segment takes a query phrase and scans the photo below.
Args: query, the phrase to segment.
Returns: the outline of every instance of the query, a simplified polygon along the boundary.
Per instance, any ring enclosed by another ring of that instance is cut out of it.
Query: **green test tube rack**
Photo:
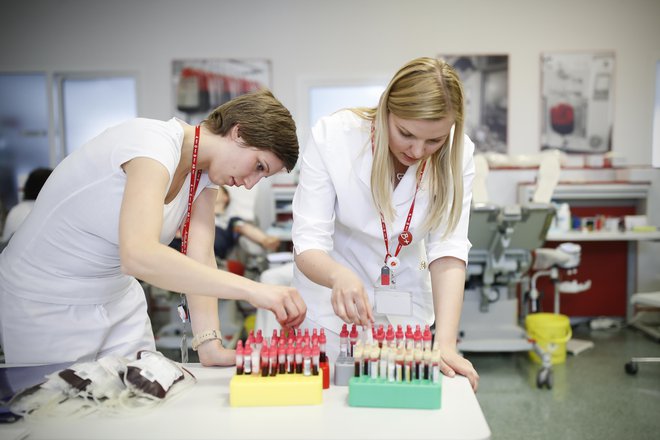
[[[427,380],[414,380],[410,382],[389,382],[384,378],[374,379],[367,376],[352,377],[349,381],[349,405],[355,407],[399,408],[414,409],[441,409],[441,383],[437,383]]]

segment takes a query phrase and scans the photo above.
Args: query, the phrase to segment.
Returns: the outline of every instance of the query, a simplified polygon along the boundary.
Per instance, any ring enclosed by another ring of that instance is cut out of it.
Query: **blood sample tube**
[[[423,334],[423,344],[424,350],[431,350],[432,348],[432,334],[429,325],[426,325]]]
[[[242,375],[244,371],[243,356],[243,344],[241,340],[240,339],[237,343],[236,352],[236,374],[238,375]]]
[[[268,376],[270,371],[269,366],[269,348],[267,343],[263,343],[261,350],[261,375],[262,377],[266,377]]]
[[[346,324],[343,324],[340,333],[340,351],[339,355],[342,356],[348,356],[348,335],[349,337],[347,326]]]
[[[426,380],[430,380],[431,378],[432,356],[432,351],[433,350],[429,349],[428,350],[424,350],[423,354],[424,374],[424,379]]]
[[[361,377],[362,367],[362,362],[363,350],[362,341],[357,341],[354,352],[354,377]]]
[[[252,353],[252,349],[251,345],[246,343],[246,345],[244,351],[244,374],[248,375],[252,373],[251,363]]]
[[[288,374],[294,374],[295,372],[295,348],[293,343],[289,343],[287,347],[287,351],[286,358],[287,366],[286,370]]]
[[[363,353],[363,360],[362,364],[363,366],[362,375],[365,376],[369,376],[370,374],[370,364],[369,359],[371,350],[373,346],[377,346],[377,344],[373,343],[375,344],[368,344],[364,346]]]
[[[395,337],[394,330],[391,324],[389,324],[385,336],[386,345],[393,348],[396,348],[395,341]]]
[[[378,378],[379,361],[380,348],[376,345],[373,345],[371,349],[370,356],[370,376],[373,380]]]
[[[297,374],[302,374],[303,370],[303,349],[302,344],[298,344],[300,345],[296,345],[295,352],[295,370]]]
[[[396,342],[396,346],[399,347],[402,342],[404,342],[404,334],[402,328],[401,324],[397,325],[397,329],[395,335]]]
[[[311,351],[309,346],[305,346],[302,350],[303,366],[302,370],[302,374],[305,376],[311,376],[312,372],[312,368]]]
[[[404,361],[405,355],[405,350],[403,347],[399,347],[396,351],[395,364],[395,378],[396,382],[402,382],[403,380]]]
[[[269,375],[271,376],[275,376],[277,375],[278,363],[278,349],[277,345],[273,343],[270,347],[269,354]]]
[[[317,375],[319,374],[320,358],[320,350],[318,344],[314,344],[312,347],[312,375],[316,376]]]
[[[413,377],[413,349],[406,349],[404,357],[404,380],[407,382],[411,382]]]
[[[415,347],[414,352],[414,379],[422,380],[423,376],[423,352],[421,348]]]
[[[350,332],[349,337],[350,344],[349,349],[348,356],[353,356],[353,349],[355,344],[356,344],[358,337],[358,333],[356,324],[353,324]]]
[[[320,329],[319,340],[320,358],[320,362],[327,362],[326,348],[327,338],[325,334],[325,332],[323,328]]]
[[[397,351],[393,349],[388,352],[387,363],[387,373],[386,378],[388,382],[394,382],[396,379],[396,355]]]
[[[280,339],[280,341],[278,347],[278,370],[279,374],[283,374],[286,373],[286,347],[285,343],[283,339]]]
[[[383,379],[387,378],[388,374],[388,352],[394,349],[384,345],[380,352],[379,367],[379,377],[383,378]]]
[[[256,344],[255,342],[255,347],[252,351],[252,356],[251,354],[252,362],[252,374],[255,375],[259,375],[260,371],[260,350],[256,348]]]
[[[439,368],[441,358],[441,354],[439,349],[437,349],[432,351],[432,379],[433,383],[439,383],[440,381],[440,366]]]
[[[385,338],[385,334],[384,330],[383,325],[380,325],[376,333],[376,337],[375,338],[378,344],[379,348],[382,348],[384,339]]]
[[[421,330],[419,325],[417,325],[414,334],[414,345],[415,349],[419,348],[420,350],[422,347],[422,335]]]

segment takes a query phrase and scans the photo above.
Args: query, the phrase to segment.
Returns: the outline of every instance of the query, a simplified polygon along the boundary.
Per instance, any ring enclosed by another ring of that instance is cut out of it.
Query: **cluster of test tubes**
[[[396,332],[390,324],[385,331],[383,324],[372,328],[371,338],[364,334],[359,339],[357,327],[353,324],[350,333],[345,323],[340,333],[340,356],[352,357],[354,361],[354,377],[366,376],[375,379],[381,379],[390,382],[410,382],[414,380],[429,380],[437,384],[440,380],[440,365],[441,355],[438,346],[432,344],[433,337],[428,324],[423,331],[418,324],[414,332],[409,324],[406,328],[405,334],[401,325],[397,326]]]
[[[327,362],[326,351],[326,336],[322,328],[319,333],[315,327],[310,336],[309,329],[293,331],[285,334],[283,329],[279,332],[275,329],[271,338],[264,337],[261,330],[257,330],[256,336],[251,330],[244,346],[241,340],[237,341],[236,354],[236,375],[252,375],[266,377],[276,376],[280,374],[301,374],[305,376],[319,375],[320,363]]]

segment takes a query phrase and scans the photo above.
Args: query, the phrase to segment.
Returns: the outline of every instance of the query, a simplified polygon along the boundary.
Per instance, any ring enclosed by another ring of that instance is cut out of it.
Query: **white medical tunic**
[[[326,252],[339,263],[353,270],[362,281],[372,305],[374,304],[374,288],[379,279],[386,253],[379,213],[373,203],[370,180],[373,157],[370,140],[370,122],[346,110],[321,119],[315,126],[302,154],[299,183],[293,201],[293,224],[292,235],[295,252],[300,253],[310,249],[318,249]],[[395,272],[396,288],[413,293],[413,317],[388,316],[387,320],[394,324],[431,324],[435,320],[428,264],[439,258],[449,256],[467,261],[470,244],[467,236],[474,171],[473,155],[474,145],[466,135],[464,142],[463,169],[464,194],[461,217],[456,229],[446,237],[442,238],[447,226],[442,224],[431,230],[423,228],[429,206],[428,171],[427,167],[416,198],[410,229],[414,239],[410,245],[402,247],[399,255],[400,265]],[[300,292],[308,307],[307,317],[311,321],[336,333],[344,322],[334,314],[330,298],[332,290],[312,282],[296,266],[293,284]],[[393,256],[415,192],[416,180],[419,164],[409,167],[393,193],[393,203],[396,213],[394,224],[387,224],[390,252]]]
[[[184,134],[180,124],[175,118],[165,122],[140,118],[128,121],[105,131],[68,156],[54,171],[39,195],[33,209],[0,256],[0,321],[6,360],[11,363],[51,363],[93,359],[109,353],[133,357],[137,349],[154,349],[154,341],[147,312],[144,293],[138,281],[120,270],[119,243],[119,216],[126,180],[122,165],[135,157],[147,157],[162,163],[169,172],[171,182],[180,158]],[[176,197],[163,207],[163,225],[160,236],[160,243],[169,244],[186,215],[189,185],[184,184]],[[215,187],[203,173],[195,198],[207,186]]]

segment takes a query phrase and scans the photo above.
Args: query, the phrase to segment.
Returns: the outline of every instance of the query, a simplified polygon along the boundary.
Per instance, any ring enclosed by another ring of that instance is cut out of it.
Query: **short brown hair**
[[[235,125],[239,125],[239,134],[248,146],[254,147],[274,153],[283,163],[288,172],[294,168],[298,158],[299,147],[295,123],[288,109],[281,104],[268,89],[263,89],[258,91],[239,96],[217,107],[202,123],[213,133],[225,136]]]

